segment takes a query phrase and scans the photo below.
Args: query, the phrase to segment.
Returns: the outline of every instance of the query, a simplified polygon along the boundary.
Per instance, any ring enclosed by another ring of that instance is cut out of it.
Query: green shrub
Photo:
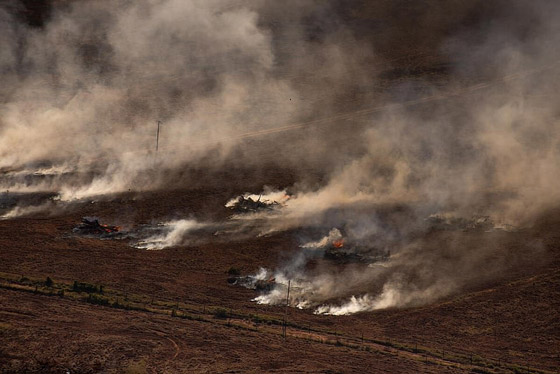
[[[229,314],[227,310],[223,308],[217,308],[214,312],[214,317],[217,318],[221,319],[225,319],[229,317]]]
[[[103,289],[102,286],[97,287],[99,286],[96,285],[83,282],[74,281],[72,290],[76,292],[98,293],[102,293]]]
[[[88,302],[92,304],[107,306],[111,304],[110,303],[109,299],[103,296],[93,294],[89,294],[87,299],[87,303]]]
[[[45,283],[46,286],[48,287],[52,287],[54,284],[53,280],[49,277],[47,277]]]

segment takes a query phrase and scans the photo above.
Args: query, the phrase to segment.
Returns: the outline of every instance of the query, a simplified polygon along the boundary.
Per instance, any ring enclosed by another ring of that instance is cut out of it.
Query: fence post
[[[361,344],[363,350],[364,340],[364,334],[362,330],[361,337]]]
[[[286,340],[287,334],[287,315],[289,304],[289,298],[290,290],[291,280],[288,281],[288,286],[286,300],[285,310],[284,314],[283,329],[283,334],[284,340]]]

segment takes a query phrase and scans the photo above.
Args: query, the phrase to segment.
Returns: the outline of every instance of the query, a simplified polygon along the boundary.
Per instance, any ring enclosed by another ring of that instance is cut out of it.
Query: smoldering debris
[[[226,206],[230,207],[233,211],[240,213],[249,212],[255,212],[259,210],[266,209],[273,209],[281,204],[275,201],[261,201],[261,196],[256,200],[254,200],[250,197],[239,196],[234,203],[228,203]]]
[[[112,238],[110,239],[122,238],[124,234],[119,226],[114,226],[100,223],[99,218],[95,217],[83,217],[81,223],[75,227],[74,226],[73,232],[80,235],[85,236],[97,237],[102,238]]]
[[[329,234],[318,241],[310,242],[300,245],[301,248],[320,250],[323,254],[324,258],[340,264],[347,263],[363,263],[370,264],[386,260],[390,255],[390,250],[387,249],[381,250],[375,247],[368,247],[364,245],[347,238],[338,228],[334,228],[329,231]]]
[[[231,285],[235,285],[255,290],[261,292],[269,292],[273,290],[277,285],[276,280],[265,268],[261,268],[258,273],[254,275],[240,276],[233,276],[228,278],[227,282]]]
[[[119,226],[100,223],[99,217],[84,217],[81,223],[72,230],[74,234],[82,236],[105,239],[112,239],[127,240],[132,247],[147,250],[160,250],[176,246],[182,246],[195,244],[210,241],[214,233],[215,225],[208,223],[201,223],[194,219],[190,219],[174,220],[163,223],[133,225],[124,229]]]
[[[226,223],[217,225],[185,219],[141,230],[137,245],[151,250],[189,243],[217,232],[233,235],[268,235],[286,230],[300,234],[310,228],[321,234],[307,239],[288,264],[273,272],[279,285],[293,278],[302,306],[332,305],[318,311],[335,314],[425,303],[487,279],[494,279],[531,256],[539,258],[538,244],[510,250],[504,244],[516,235],[514,228],[530,227],[541,212],[560,203],[559,66],[560,6],[553,1],[519,2],[450,2],[442,8],[424,7],[406,8],[402,1],[346,2],[337,1],[243,2],[234,0],[184,1],[176,0],[120,2],[104,1],[77,1],[54,9],[37,29],[23,23],[8,6],[0,5],[0,22],[4,27],[0,57],[0,188],[19,193],[49,192],[66,202],[104,194],[192,185],[194,178],[174,179],[186,165],[202,165],[214,171],[243,166],[257,173],[272,165],[290,169],[296,180],[288,194],[272,190],[257,195],[245,194],[226,203],[238,213]],[[303,264],[321,251],[342,269],[308,272]],[[4,200],[8,217],[35,211],[35,206]],[[276,286],[258,302],[281,300]],[[332,227],[339,229],[343,243],[329,238]],[[162,120],[160,137],[155,136],[157,120]]]
[[[339,247],[344,241],[342,234],[338,228],[334,228],[329,231],[328,235],[319,240],[320,241],[309,242],[301,245],[302,248],[314,248],[321,249],[331,245],[335,247]]]
[[[314,309],[315,313],[341,315],[387,308],[420,305],[448,295],[465,287],[475,286],[534,260],[533,256],[541,251],[539,245],[530,240],[514,254],[509,248],[521,232],[511,226],[496,223],[488,216],[477,215],[467,218],[449,214],[431,213],[421,204],[413,204],[405,208],[399,205],[368,205],[358,209],[344,204],[338,209],[330,208],[327,213],[319,211],[312,215],[312,225],[301,227],[293,225],[291,211],[295,211],[299,199],[297,195],[277,214],[258,214],[261,227],[269,225],[277,231],[297,227],[297,235],[308,237],[305,227],[314,232],[321,226],[337,221],[340,226],[326,230],[325,236],[303,242],[286,263],[272,271],[261,270],[257,275],[236,279],[235,283],[254,289],[255,279],[274,279],[274,283],[258,290],[260,294],[253,300],[263,304],[282,305],[285,301],[288,280],[294,285],[292,306]],[[309,263],[321,263],[310,268]]]
[[[261,210],[271,210],[281,208],[290,197],[286,190],[278,191],[270,190],[269,188],[265,188],[264,192],[258,195],[249,193],[246,193],[230,200],[224,205],[227,207],[237,213],[242,213],[257,212]]]
[[[260,268],[256,274],[252,275],[231,277],[227,279],[230,285],[239,286],[254,290],[261,294],[252,300],[260,304],[267,304],[276,305],[286,302],[286,297],[289,286],[291,295],[290,301],[291,305],[303,309],[309,307],[309,302],[306,298],[302,297],[310,288],[305,288],[305,282],[297,279],[287,279],[283,273],[273,273],[264,268]]]
[[[345,246],[343,247],[331,246],[326,248],[324,254],[324,258],[340,264],[357,263],[373,264],[385,261],[389,258],[391,252],[385,252],[381,253],[378,249],[356,246]]]
[[[194,219],[190,219],[174,220],[163,223],[132,225],[124,229],[120,226],[112,225],[101,223],[99,218],[95,217],[83,217],[81,223],[73,228],[72,232],[77,235],[94,238],[120,240],[127,240],[132,247],[147,250],[160,250],[176,246],[180,246],[191,245],[208,241],[212,239],[216,226],[213,224],[200,222]]]

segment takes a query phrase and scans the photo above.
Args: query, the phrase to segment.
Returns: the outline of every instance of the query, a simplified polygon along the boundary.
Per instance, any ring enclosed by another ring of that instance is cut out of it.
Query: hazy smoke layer
[[[0,93],[2,104],[0,152],[0,168],[6,170],[57,167],[90,174],[62,182],[57,178],[41,182],[37,188],[62,190],[64,200],[124,190],[140,185],[144,188],[165,184],[165,178],[154,174],[157,169],[173,168],[211,156],[214,164],[232,160],[230,150],[248,135],[266,134],[269,129],[328,113],[314,111],[316,105],[327,105],[335,98],[318,89],[326,86],[340,87],[340,94],[348,90],[347,85],[361,77],[362,63],[373,55],[359,50],[353,36],[336,27],[321,37],[334,40],[312,40],[304,22],[309,16],[321,23],[329,6],[311,2],[293,2],[291,15],[281,13],[286,9],[266,2],[164,0],[129,2],[97,1],[77,1],[55,7],[51,19],[40,29],[24,26],[9,9],[0,9],[0,21],[4,27],[2,55],[0,59],[3,84]],[[34,190],[29,186],[9,180],[3,183],[14,190]],[[162,121],[159,139],[159,155],[155,157],[157,119]],[[299,78],[307,75],[310,86],[298,86]],[[300,155],[292,155],[282,162],[300,162]],[[238,164],[248,162],[242,154],[234,153]],[[253,154],[248,156],[255,163]]]
[[[233,226],[257,225],[260,234],[299,228],[313,228],[293,261],[274,272],[277,281],[293,279],[299,306],[318,307],[317,312],[339,314],[397,306],[420,304],[499,275],[503,270],[521,264],[524,255],[538,250],[538,245],[511,251],[514,233],[496,232],[496,227],[530,226],[535,216],[560,200],[557,182],[560,175],[559,77],[560,5],[552,1],[433,1],[298,1],[147,0],[131,2],[77,1],[57,6],[42,27],[30,27],[20,20],[16,7],[0,7],[1,40],[0,59],[0,188],[15,191],[55,191],[63,201],[126,190],[158,188],[172,182],[165,172],[200,163],[214,167],[281,165],[301,172],[313,170],[326,178],[321,185],[295,184],[279,210],[251,212],[235,218]],[[361,264],[309,270],[305,264],[321,251],[336,259],[346,255]],[[150,244],[158,248],[178,244],[193,222],[184,221]],[[343,249],[328,251],[321,238],[332,245],[335,227],[344,241]],[[258,301],[276,303],[275,290]],[[156,119],[162,122],[156,155]]]

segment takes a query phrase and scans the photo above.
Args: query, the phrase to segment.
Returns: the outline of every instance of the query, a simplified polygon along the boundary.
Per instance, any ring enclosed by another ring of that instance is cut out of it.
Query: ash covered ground
[[[0,104],[0,372],[249,372],[418,372],[553,373],[560,365],[559,289],[560,163],[558,16],[560,7],[553,1],[285,1],[119,1],[18,1],[1,5]]]

